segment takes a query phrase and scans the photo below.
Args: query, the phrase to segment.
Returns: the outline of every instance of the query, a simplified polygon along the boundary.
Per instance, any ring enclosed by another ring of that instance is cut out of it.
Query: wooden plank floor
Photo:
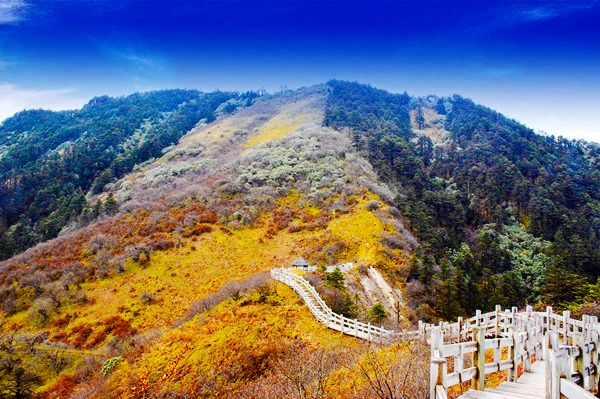
[[[523,373],[517,382],[505,382],[496,388],[481,391],[469,390],[457,399],[470,399],[474,398],[495,399],[545,399],[545,365],[543,361],[537,361],[532,365],[532,369],[530,373]]]

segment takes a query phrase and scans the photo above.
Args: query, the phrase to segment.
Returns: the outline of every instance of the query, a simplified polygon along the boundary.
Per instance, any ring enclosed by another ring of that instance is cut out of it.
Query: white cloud
[[[572,3],[567,2],[561,3],[548,3],[542,6],[528,9],[523,9],[519,14],[519,19],[526,22],[529,21],[537,21],[553,19],[578,11],[588,9],[598,5],[598,1],[592,1]]]
[[[0,0],[0,25],[5,24],[12,24],[18,22],[24,18],[24,12],[28,5],[24,0]]]
[[[124,59],[140,66],[152,69],[164,69],[164,65],[161,61],[154,59],[150,57],[146,57],[138,55],[131,53],[127,54],[119,54]]]
[[[114,57],[141,71],[163,71],[167,69],[168,65],[165,59],[159,55],[146,52],[141,52],[128,49],[122,49],[110,48],[107,52]]]
[[[574,13],[600,6],[600,0],[586,0],[574,2],[565,1],[557,2],[537,2],[532,4],[531,2],[495,2],[496,6],[489,9],[478,14],[468,14],[462,22],[466,26],[464,33],[471,37],[476,35],[489,34],[496,31],[521,25],[542,22],[567,17]],[[476,24],[473,23],[474,15],[477,20]]]
[[[75,90],[70,88],[50,89],[45,90],[27,89],[11,83],[4,83],[0,82],[0,121],[1,121],[24,109],[32,109],[41,108],[55,110],[60,110],[80,108],[86,103],[86,99],[79,97],[75,95]]]
[[[505,10],[501,8],[498,10],[502,13],[497,22],[501,26],[509,26],[521,24],[534,23],[556,19],[563,17],[567,17],[571,14],[600,6],[598,0],[588,0],[576,2],[552,2],[540,3],[531,8],[531,4],[526,2],[522,4],[518,2],[514,7],[509,7]]]
[[[539,8],[530,9],[522,11],[520,15],[521,15],[522,19],[535,21],[538,20],[551,19],[556,17],[561,14],[552,9],[544,8],[541,7]]]

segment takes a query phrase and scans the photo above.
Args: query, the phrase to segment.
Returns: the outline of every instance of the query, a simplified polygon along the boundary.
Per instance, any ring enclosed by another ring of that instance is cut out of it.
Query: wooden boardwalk
[[[490,399],[506,399],[510,398],[521,399],[546,399],[545,366],[545,361],[538,361],[532,364],[531,372],[525,373],[519,378],[517,382],[504,382],[496,388],[488,389],[484,391],[470,390],[458,398],[460,399],[488,398]]]
[[[333,312],[323,300],[318,293],[307,280],[294,272],[295,268],[278,268],[271,270],[272,278],[287,285],[291,288],[300,296],[311,312],[320,323],[334,330],[339,331],[345,334],[369,341],[380,342],[387,342],[391,340],[400,340],[407,341],[426,340],[435,326],[431,324],[420,322],[418,329],[412,330],[399,330],[395,331],[386,329],[382,327],[358,321]],[[456,323],[444,323],[440,325],[447,337],[456,336],[460,335],[460,326]],[[463,335],[467,332],[464,329]]]
[[[387,342],[391,340],[423,340],[429,343],[431,352],[430,373],[430,399],[447,399],[449,388],[469,382],[472,388],[459,398],[521,399],[530,398],[561,399],[592,399],[600,384],[600,324],[597,317],[584,315],[582,320],[572,319],[568,311],[558,314],[553,312],[551,307],[547,307],[545,312],[534,311],[530,306],[520,313],[516,307],[503,311],[498,305],[493,312],[484,313],[477,311],[475,316],[467,319],[460,318],[454,323],[445,322],[435,325],[419,322],[417,330],[394,331],[345,317],[332,311],[308,282],[291,269],[272,269],[271,274],[274,279],[290,286],[303,300],[318,321],[330,328],[361,339],[379,342]],[[485,375],[500,372],[508,372],[508,381],[495,388],[485,389]],[[517,371],[522,367],[524,373],[517,379]]]
[[[289,269],[282,268],[280,269],[272,269],[271,274],[272,278],[289,286],[301,297],[311,312],[319,322],[330,328],[355,337],[371,341],[385,341],[389,339],[394,335],[393,331],[367,323],[363,323],[336,313],[324,302],[312,285],[306,280]]]

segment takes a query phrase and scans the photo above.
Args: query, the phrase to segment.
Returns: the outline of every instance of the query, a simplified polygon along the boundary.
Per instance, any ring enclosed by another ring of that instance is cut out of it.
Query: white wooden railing
[[[447,340],[464,340],[469,334],[473,325],[486,322],[488,315],[477,315],[464,321],[460,318],[454,323],[442,322],[436,325],[419,321],[417,330],[391,330],[355,320],[333,312],[323,300],[313,286],[305,279],[293,271],[299,270],[305,271],[301,268],[277,268],[271,270],[272,278],[289,286],[300,296],[317,320],[328,327],[346,334],[371,341],[401,340],[405,341],[428,340],[434,328],[439,328],[444,333]]]
[[[594,398],[595,396],[588,392],[587,397],[583,392],[592,391],[597,392],[600,378],[600,324],[597,317],[584,315],[581,320],[571,319],[568,310],[561,315],[553,314],[550,308],[547,312],[548,348],[546,376],[547,384],[547,397],[552,399],[561,397],[574,398]]]
[[[553,399],[566,398],[570,399],[595,397],[589,392],[598,390],[600,354],[598,350],[600,327],[596,317],[584,316],[582,320],[571,319],[568,311],[558,314],[554,313],[549,306],[545,312],[534,312],[530,306],[523,312],[517,312],[516,308],[502,312],[497,305],[496,311],[476,316],[468,321],[471,338],[467,341],[449,344],[444,342],[443,331],[439,328],[434,328],[431,337],[430,395],[432,399],[446,399],[448,388],[470,381],[471,390],[484,390],[485,374],[508,370],[508,381],[517,381],[518,366],[523,365],[523,372],[530,372],[533,360],[546,360],[546,398]],[[486,352],[493,354],[490,362],[486,361]]]
[[[325,303],[312,285],[306,280],[289,269],[283,268],[270,270],[272,278],[289,286],[300,296],[318,321],[330,328],[341,332],[345,334],[372,341],[377,341],[381,342],[391,339],[395,333],[392,330],[351,319],[336,313]]]
[[[430,395],[432,399],[446,398],[448,388],[470,381],[472,390],[484,390],[484,375],[508,369],[508,381],[516,381],[518,365],[522,363],[526,372],[530,371],[532,358],[540,360],[543,356],[543,332],[536,316],[529,307],[525,313],[517,313],[516,307],[510,310],[502,311],[498,305],[495,311],[483,314],[478,311],[476,316],[467,320],[466,330],[471,332],[469,339],[463,342],[449,344],[445,343],[442,330],[436,327],[433,331],[430,342],[431,352],[430,387]],[[486,351],[492,351],[492,358],[490,362],[486,362]]]
[[[384,342],[391,340],[425,340],[429,342],[431,351],[430,376],[430,399],[447,399],[448,388],[468,382],[473,390],[483,390],[486,374],[507,370],[509,381],[517,381],[519,368],[522,364],[524,373],[530,372],[534,361],[544,360],[546,368],[546,399],[582,399],[595,397],[590,392],[597,392],[600,378],[600,324],[595,316],[583,316],[582,320],[572,319],[568,310],[558,315],[548,306],[545,312],[534,311],[529,305],[525,311],[519,312],[516,307],[503,311],[499,305],[494,311],[485,313],[477,311],[475,316],[465,319],[460,318],[454,323],[442,322],[435,325],[420,321],[416,330],[394,331],[345,317],[332,311],[309,282],[289,268],[278,268],[271,271],[272,277],[292,288],[303,300],[317,320],[328,327],[346,334],[371,341]],[[486,361],[486,352],[491,355],[491,361]]]

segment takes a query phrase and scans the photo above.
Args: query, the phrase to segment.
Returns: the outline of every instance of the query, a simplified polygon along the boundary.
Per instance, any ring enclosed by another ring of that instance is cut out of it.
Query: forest
[[[447,98],[410,98],[407,94],[396,95],[358,83],[331,81],[324,123],[337,129],[351,128],[355,146],[368,157],[382,179],[396,188],[398,193],[394,201],[421,243],[412,260],[407,288],[418,317],[428,319],[438,317],[449,319],[474,313],[476,307],[491,311],[495,303],[507,306],[529,303],[550,304],[575,310],[598,300],[600,267],[600,147],[595,144],[536,134],[530,129],[492,110],[457,95]],[[450,145],[434,146],[430,137],[414,134],[410,125],[410,110],[417,110],[421,116],[423,107],[435,110],[451,138]]]

